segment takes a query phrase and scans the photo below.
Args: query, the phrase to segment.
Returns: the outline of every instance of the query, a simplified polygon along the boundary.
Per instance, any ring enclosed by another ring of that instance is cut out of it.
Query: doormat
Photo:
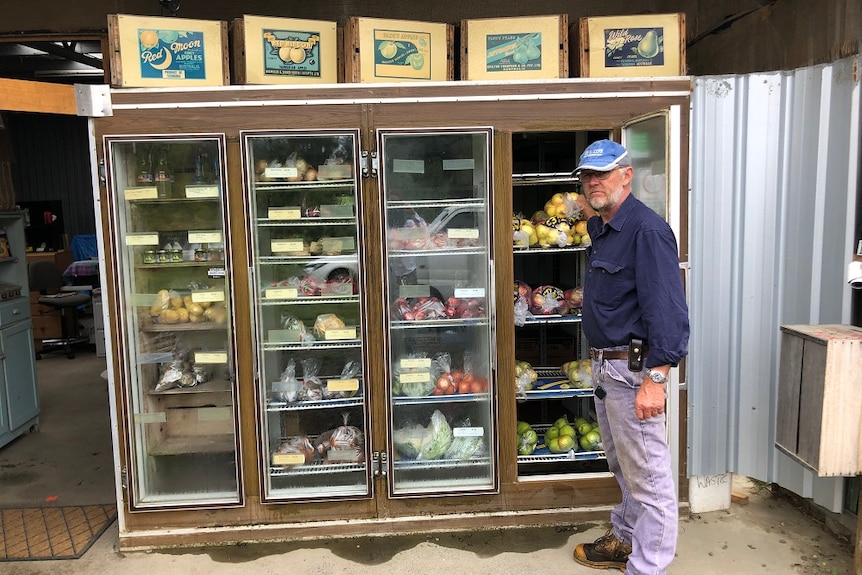
[[[81,506],[48,507],[15,509],[0,509],[0,561],[15,561],[65,559],[76,559],[82,556],[116,518],[117,512],[115,505],[89,505]]]

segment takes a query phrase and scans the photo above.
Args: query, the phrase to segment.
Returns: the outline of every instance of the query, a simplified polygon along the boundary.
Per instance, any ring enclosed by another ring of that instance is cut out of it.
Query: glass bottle
[[[140,154],[137,163],[137,174],[136,179],[137,185],[142,186],[152,185],[153,181],[152,166],[152,158],[151,151],[149,150]]]
[[[154,176],[155,181],[159,198],[167,198],[171,196],[171,189],[172,175],[171,175],[168,163],[166,150],[161,150],[159,153]]]

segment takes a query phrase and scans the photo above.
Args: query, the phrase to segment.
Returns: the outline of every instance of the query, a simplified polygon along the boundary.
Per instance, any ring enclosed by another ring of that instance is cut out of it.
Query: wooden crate
[[[615,78],[677,76],[686,74],[686,58],[685,45],[686,33],[684,13],[591,17],[580,18],[570,29],[570,43],[575,47],[570,51],[573,76],[600,78],[610,77]]]
[[[569,77],[568,36],[568,15],[558,15],[510,18],[461,20],[461,43],[460,76],[462,80],[556,79]]]
[[[372,83],[414,81],[449,81],[454,79],[454,26],[450,24],[356,17],[351,17],[347,22],[344,32],[344,57],[345,81],[350,82]]]
[[[232,78],[235,84],[320,84],[337,83],[339,78],[338,35],[336,22],[265,17],[245,15],[230,24]]]
[[[862,473],[862,385],[862,328],[843,325],[790,325],[781,327],[782,332],[775,447],[821,476],[848,476]]]
[[[108,18],[108,43],[112,85],[116,87],[173,87],[220,86],[230,84],[227,48],[228,42],[227,26],[226,22],[112,14]]]

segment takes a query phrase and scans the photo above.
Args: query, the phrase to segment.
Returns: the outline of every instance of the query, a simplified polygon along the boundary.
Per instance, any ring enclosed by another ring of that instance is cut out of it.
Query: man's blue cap
[[[592,142],[583,152],[580,157],[578,167],[573,171],[576,174],[585,169],[597,171],[609,171],[617,167],[630,166],[631,164],[626,148],[620,144],[609,140],[605,139]]]

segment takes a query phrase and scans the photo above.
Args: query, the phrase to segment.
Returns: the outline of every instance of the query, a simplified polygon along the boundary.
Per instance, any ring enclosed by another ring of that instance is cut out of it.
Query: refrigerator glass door
[[[491,250],[491,130],[482,128],[417,131],[379,130],[378,139],[382,169],[382,209],[384,224],[384,259],[387,263],[385,293],[387,338],[385,347],[390,444],[388,463],[391,496],[489,492],[497,489],[496,455],[497,449],[493,376],[494,360],[493,260]]]

